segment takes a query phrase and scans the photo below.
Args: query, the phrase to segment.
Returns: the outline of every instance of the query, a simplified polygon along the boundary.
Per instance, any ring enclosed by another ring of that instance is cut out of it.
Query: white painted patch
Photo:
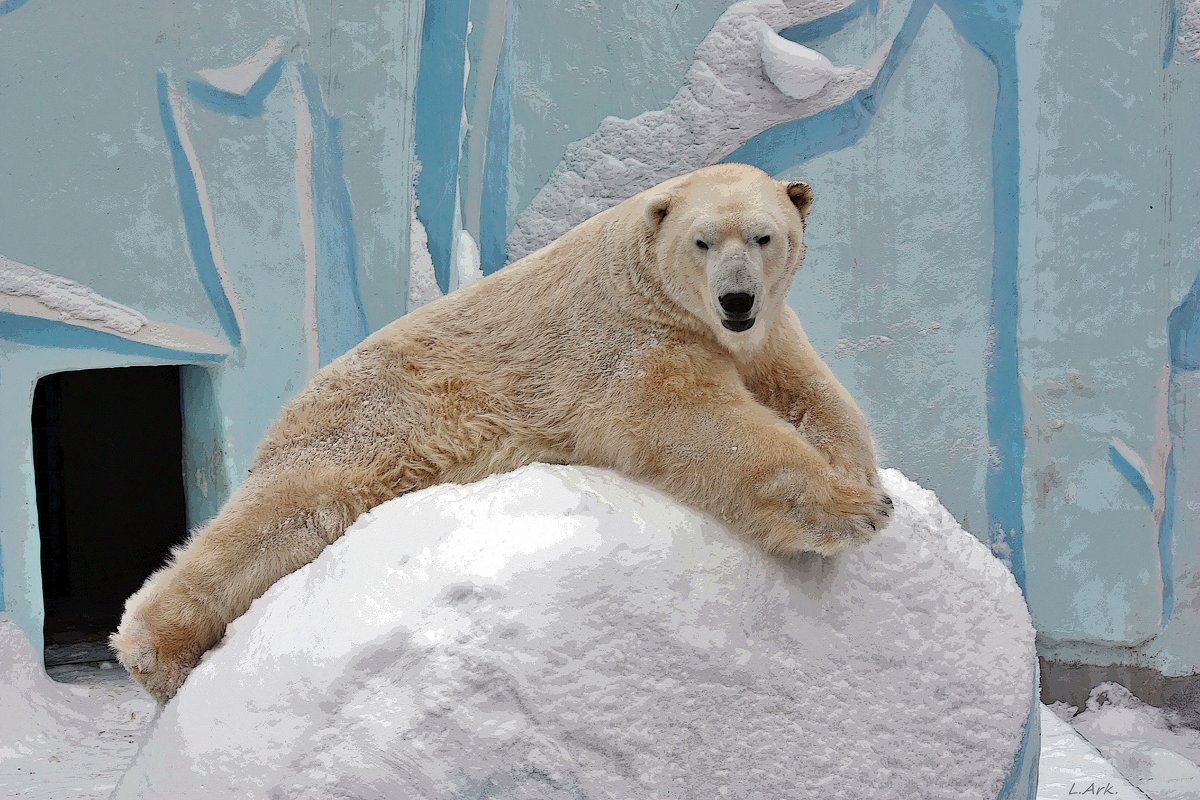
[[[201,69],[196,73],[204,82],[221,91],[236,96],[245,96],[266,71],[276,62],[283,53],[286,41],[282,38],[277,37],[269,40],[256,52],[238,64],[229,67]]]
[[[313,192],[313,157],[314,137],[310,111],[298,70],[289,64],[287,78],[291,88],[295,118],[294,177],[297,197],[298,223],[305,264],[304,274],[305,297],[303,322],[307,353],[308,375],[314,374],[319,369],[319,353],[318,324],[316,304],[317,288],[317,266],[315,222]]]
[[[895,520],[870,544],[834,558],[779,559],[660,493],[605,470],[537,464],[470,485],[440,485],[383,504],[365,515],[317,560],[277,583],[232,625],[167,707],[113,797],[305,797],[680,798],[832,797],[869,787],[871,797],[994,798],[1013,762],[1028,714],[1035,659],[1034,630],[1013,576],[928,493],[893,470],[881,475],[896,504]]]
[[[787,4],[779,0],[748,0],[729,7],[697,49],[696,59],[685,77],[683,87],[664,109],[642,114],[630,120],[606,117],[595,133],[568,146],[563,160],[515,223],[508,240],[508,254],[513,260],[533,252],[589,217],[667,179],[719,161],[754,136],[777,124],[810,116],[843,103],[873,82],[894,40],[884,45],[861,67],[833,67],[824,86],[814,94],[799,100],[782,91],[764,70],[764,34],[831,14],[849,5],[851,0],[835,0]],[[800,90],[781,76],[786,88]]]
[[[1153,499],[1152,514],[1156,526],[1160,524],[1166,509],[1166,482],[1167,464],[1171,450],[1171,435],[1169,421],[1169,407],[1171,367],[1164,364],[1158,385],[1155,407],[1155,436],[1151,452],[1151,460],[1149,464],[1126,442],[1118,437],[1112,437],[1111,444],[1118,452],[1139,474],[1150,490]]]
[[[778,90],[792,99],[803,100],[818,94],[835,76],[836,68],[825,56],[805,46],[785,39],[764,24],[762,34],[762,59],[765,72]]]

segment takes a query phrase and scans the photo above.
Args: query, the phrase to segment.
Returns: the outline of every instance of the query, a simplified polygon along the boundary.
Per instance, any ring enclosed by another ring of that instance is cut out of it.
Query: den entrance
[[[58,373],[41,378],[36,387],[32,415],[33,450],[41,547],[47,667],[112,660],[105,638],[117,627],[124,601],[164,559],[171,546],[183,540],[187,532],[182,474],[182,426],[179,367],[134,367]]]

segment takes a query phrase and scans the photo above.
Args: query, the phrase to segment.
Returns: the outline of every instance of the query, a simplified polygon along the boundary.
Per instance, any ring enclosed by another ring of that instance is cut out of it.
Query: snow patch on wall
[[[820,92],[836,76],[836,68],[826,57],[804,46],[782,38],[769,30],[764,30],[762,38],[762,59],[765,72],[775,86],[784,94],[793,99],[804,100]]]
[[[116,335],[122,338],[158,347],[207,355],[228,353],[230,348],[224,342],[201,332],[170,323],[149,320],[138,311],[102,296],[82,284],[15,261],[0,255],[0,312],[56,321],[69,325]]]
[[[59,277],[0,255],[0,294],[13,298],[30,298],[45,308],[45,313],[37,315],[50,319],[59,319],[70,322],[90,322],[120,334],[131,335],[141,330],[148,322],[147,318],[135,310],[104,297],[84,285],[63,277]],[[0,308],[7,310],[4,300],[0,298]]]
[[[789,4],[776,0],[750,0],[730,6],[697,49],[696,58],[679,92],[663,110],[646,112],[630,120],[607,117],[594,134],[570,144],[562,161],[527,208],[520,214],[508,239],[508,254],[513,260],[540,248],[587,218],[670,177],[716,163],[757,134],[779,123],[809,116],[841,104],[872,83],[892,44],[883,45],[862,67],[835,67],[815,52],[782,39],[774,31],[819,18],[847,7],[850,2],[812,2]]]
[[[458,286],[460,288],[470,285],[481,279],[483,275],[480,263],[480,251],[475,239],[465,230],[459,230],[456,237],[455,258],[455,264]]]
[[[437,282],[432,258],[429,249],[426,229],[416,214],[416,203],[415,198],[410,205],[410,255],[408,285],[408,312],[443,296]]]
[[[1191,53],[1194,60],[1200,60],[1200,0],[1177,0],[1178,4],[1177,41],[1178,46],[1185,51]]]

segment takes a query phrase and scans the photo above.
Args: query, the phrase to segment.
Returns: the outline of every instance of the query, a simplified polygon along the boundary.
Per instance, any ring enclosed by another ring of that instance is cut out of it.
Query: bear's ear
[[[811,188],[807,183],[796,181],[786,183],[786,191],[789,198],[801,214],[802,218],[806,218],[811,207],[813,199],[813,193]]]
[[[674,196],[670,193],[662,193],[651,198],[647,203],[645,210],[645,216],[652,230],[656,231],[665,219],[670,211]]]

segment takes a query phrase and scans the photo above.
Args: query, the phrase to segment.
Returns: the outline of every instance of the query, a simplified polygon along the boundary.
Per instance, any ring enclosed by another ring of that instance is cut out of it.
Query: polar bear
[[[828,555],[868,539],[887,522],[893,503],[880,488],[874,450],[863,415],[810,344],[784,297],[805,253],[804,222],[813,198],[807,183],[778,181],[748,165],[712,166],[659,184],[586,221],[540,251],[388,325],[320,371],[269,428],[246,478],[214,519],[193,535],[128,601],[112,645],[128,672],[162,703],[170,699],[206,650],[271,584],[312,560],[362,513],[387,500],[440,482],[469,483],[537,461],[607,467],[658,488],[685,504],[709,513],[777,555],[809,550]]]

